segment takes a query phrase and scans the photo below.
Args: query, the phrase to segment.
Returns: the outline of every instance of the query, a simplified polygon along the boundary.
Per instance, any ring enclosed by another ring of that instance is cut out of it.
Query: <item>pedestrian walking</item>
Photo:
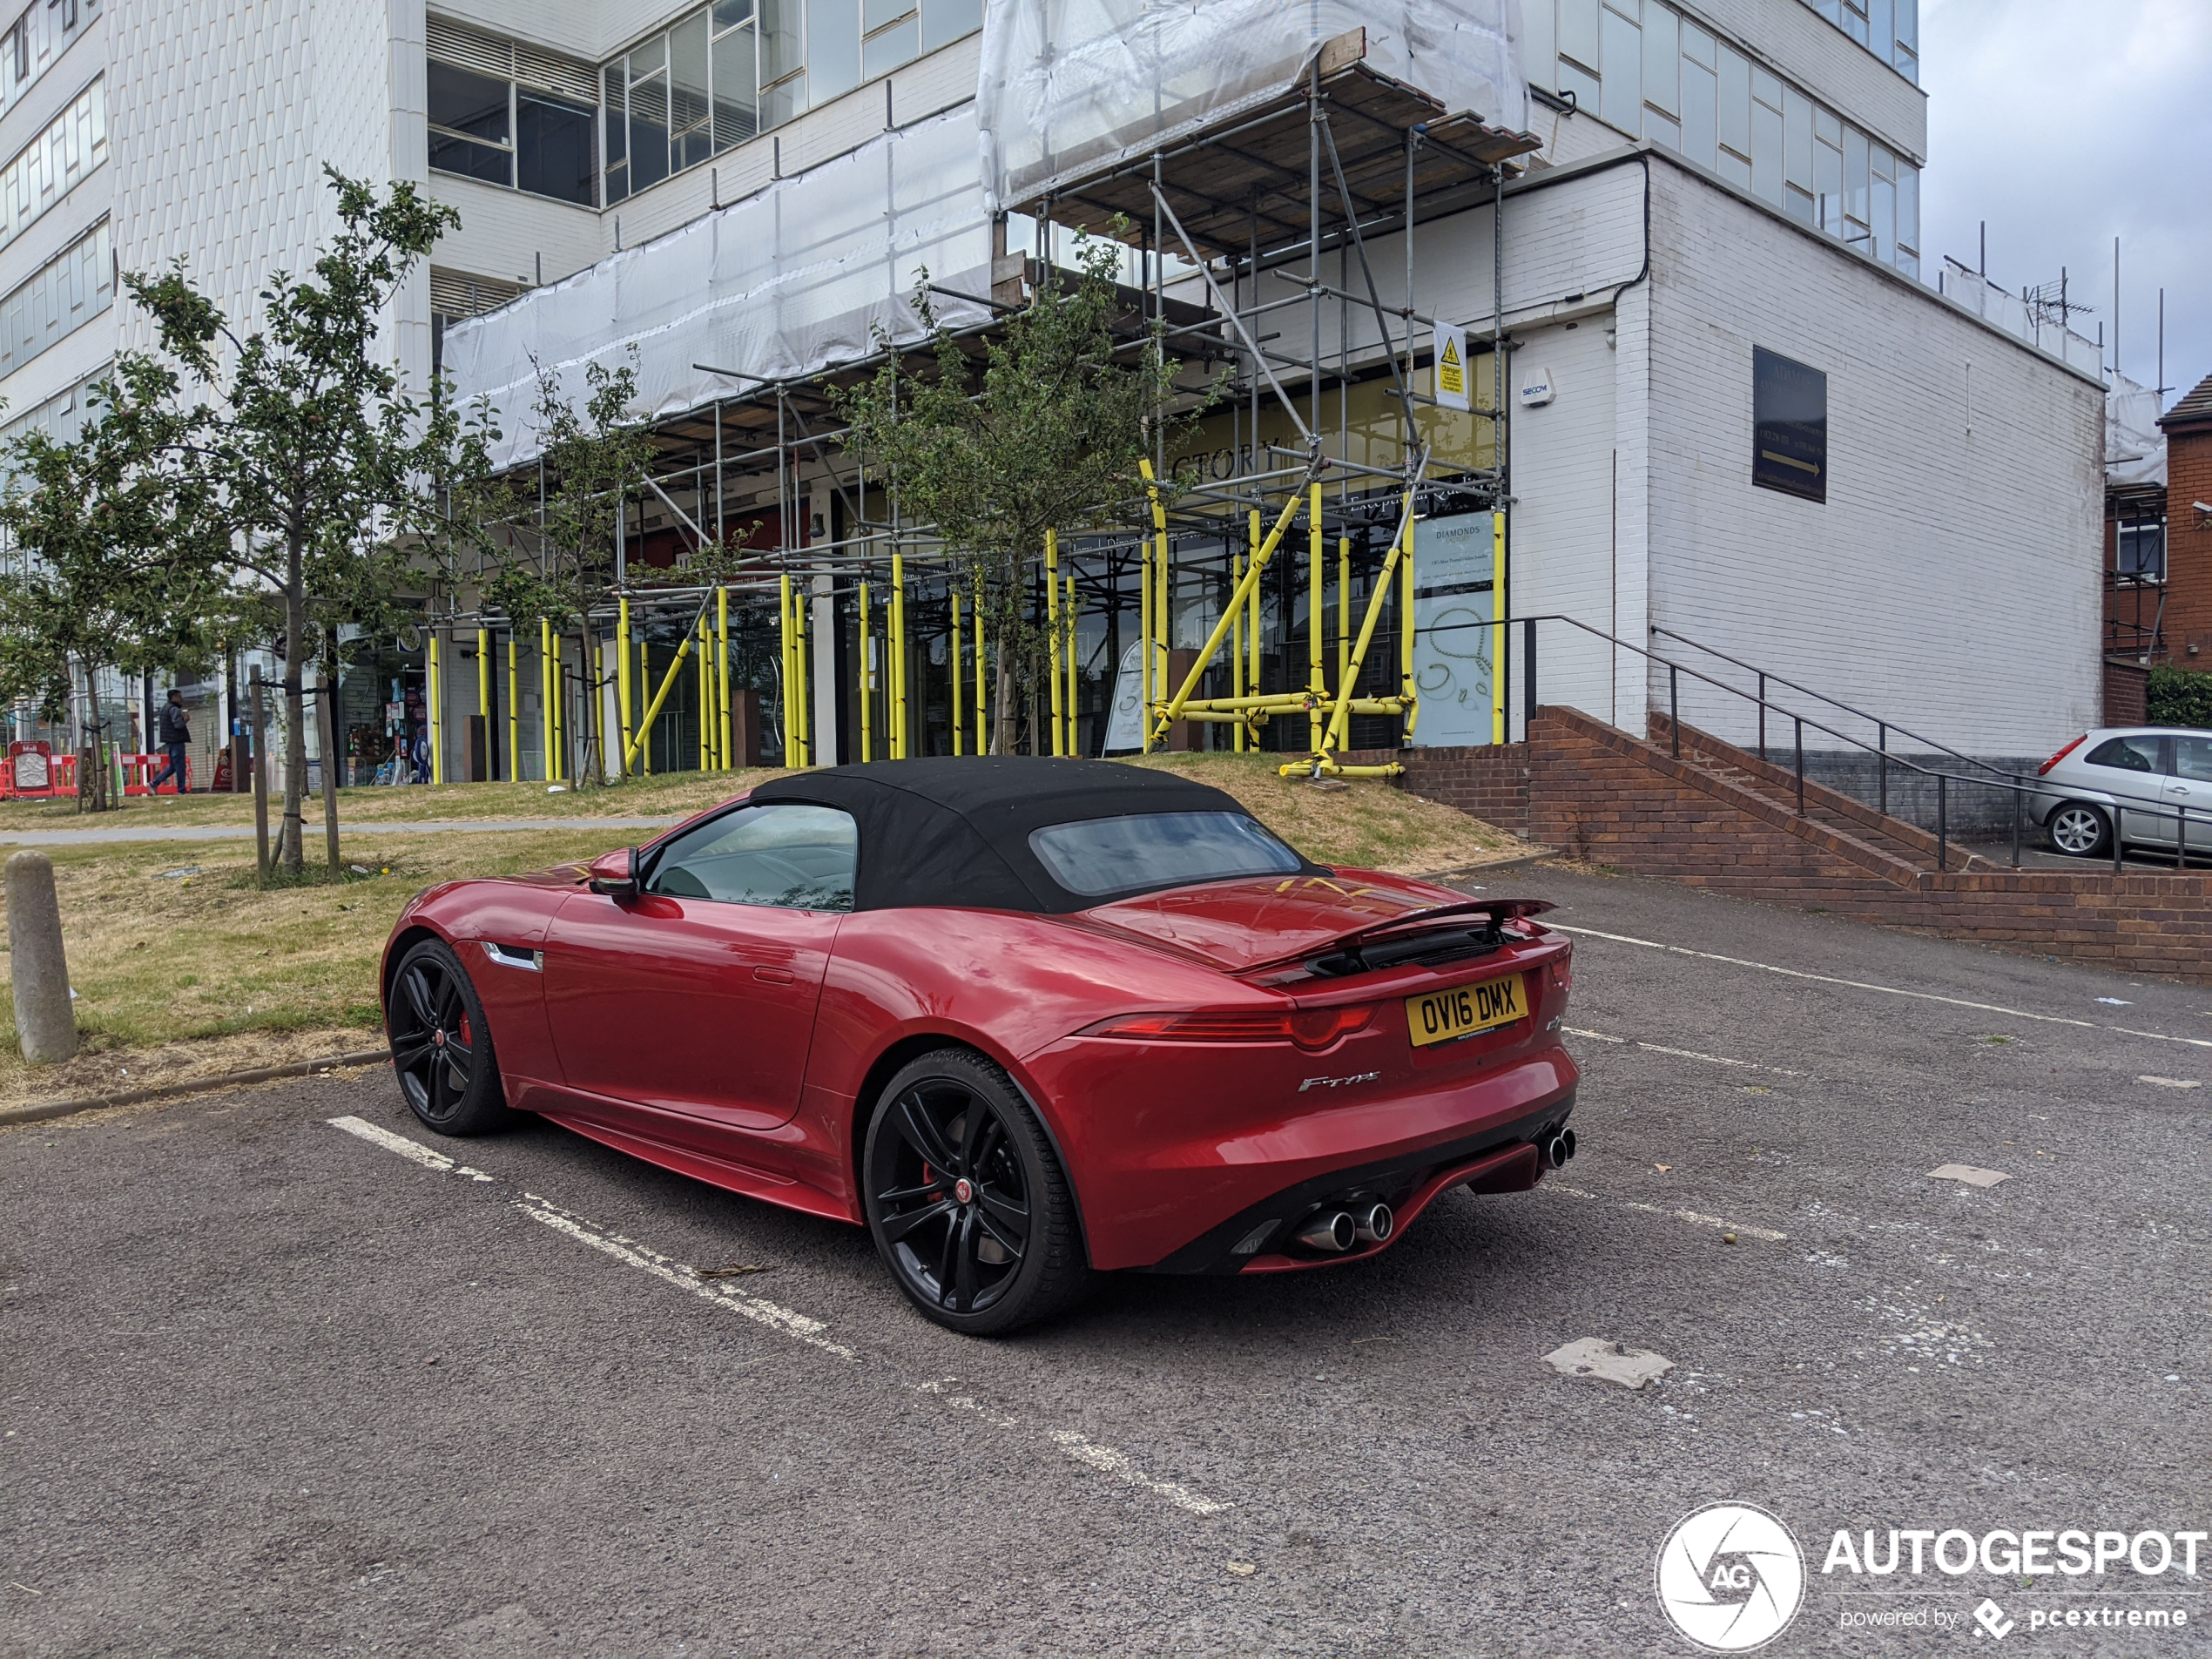
[[[191,737],[188,710],[184,706],[180,691],[172,687],[158,718],[158,736],[166,755],[165,764],[155,772],[149,783],[150,791],[157,790],[162,782],[173,779],[178,794],[185,792],[185,759]]]

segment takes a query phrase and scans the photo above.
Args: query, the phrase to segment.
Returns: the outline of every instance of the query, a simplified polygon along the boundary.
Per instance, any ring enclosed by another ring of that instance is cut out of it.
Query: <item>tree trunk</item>
[[[1018,752],[1018,711],[1016,707],[1015,677],[1001,645],[996,669],[996,718],[992,752],[996,755],[1012,755]]]
[[[603,764],[597,738],[600,713],[601,670],[592,631],[588,623],[579,628],[579,677],[582,689],[579,754],[575,782],[579,788],[594,788],[604,782]]]
[[[284,873],[296,877],[303,872],[302,805],[306,771],[303,668],[307,636],[304,583],[304,548],[296,530],[287,536],[286,604],[286,655],[284,691],[287,728],[286,734],[286,779],[278,860]]]

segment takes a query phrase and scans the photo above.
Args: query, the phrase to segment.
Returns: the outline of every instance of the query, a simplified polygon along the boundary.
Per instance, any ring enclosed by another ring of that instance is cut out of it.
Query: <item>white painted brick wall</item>
[[[1507,395],[1513,400],[1523,370],[1548,368],[1557,392],[1552,404],[1524,411],[1514,406],[1510,458],[1514,502],[1509,519],[1510,609],[1519,616],[1564,614],[1611,634],[1616,612],[1642,617],[1642,563],[1636,563],[1627,594],[1620,593],[1620,569],[1611,556],[1619,520],[1615,494],[1620,355],[1607,341],[1611,316],[1601,314],[1568,327],[1554,325],[1522,333]],[[1538,638],[1539,703],[1566,702],[1609,718],[1616,688],[1626,708],[1640,710],[1642,685],[1640,666],[1615,674],[1605,646],[1568,628],[1542,624]],[[1510,729],[1517,738],[1523,720],[1522,638],[1517,631],[1511,643]]]
[[[2041,754],[2097,719],[2101,685],[2101,393],[2096,386],[1960,314],[1941,300],[1671,164],[1653,161],[1650,415],[1651,619],[1974,754]],[[1756,343],[1828,374],[1830,475],[1827,502],[1819,505],[1751,486],[1752,347]],[[1749,718],[1685,693],[1684,716],[1742,736]],[[1964,380],[1970,361],[1975,391],[1969,436]]]

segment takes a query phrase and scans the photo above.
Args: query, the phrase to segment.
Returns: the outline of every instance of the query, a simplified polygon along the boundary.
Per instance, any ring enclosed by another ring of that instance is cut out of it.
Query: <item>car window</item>
[[[2212,738],[2188,737],[2179,737],[2175,739],[2175,775],[2193,781],[2212,782]]]
[[[2113,738],[2100,745],[2086,757],[2087,764],[2135,772],[2152,773],[2159,771],[2159,749],[2161,739],[2153,734]]]
[[[1304,867],[1300,857],[1249,816],[1225,811],[1140,814],[1088,820],[1041,828],[1029,835],[1030,846],[1058,884],[1076,894],[1097,896],[1162,888],[1205,881],[1295,872]]]
[[[829,911],[849,911],[853,907],[857,853],[857,829],[851,815],[833,808],[792,803],[738,808],[668,842],[654,860],[644,887],[649,893],[733,903]]]

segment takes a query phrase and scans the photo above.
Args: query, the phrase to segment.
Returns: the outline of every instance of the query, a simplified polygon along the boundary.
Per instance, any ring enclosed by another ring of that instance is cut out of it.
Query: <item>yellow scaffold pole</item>
[[[982,585],[980,577],[977,580],[974,607],[974,705],[976,732],[975,747],[978,756],[989,754],[994,747],[989,725],[986,674],[987,644],[985,611]]]
[[[698,753],[699,772],[705,772],[713,768],[713,725],[710,716],[712,699],[713,652],[711,646],[711,628],[703,608],[698,627],[702,639],[696,676],[698,707]]]
[[[1245,696],[1258,696],[1262,679],[1261,597],[1256,584],[1249,594],[1246,624],[1249,656]],[[1256,508],[1249,510],[1247,567],[1256,558],[1262,538],[1260,511]],[[1258,748],[1261,732],[1256,724],[1251,729],[1251,747]]]
[[[518,783],[523,780],[519,739],[519,681],[516,637],[510,619],[506,647],[507,694],[507,744],[509,781]]]
[[[729,676],[729,619],[727,587],[717,586],[718,691],[715,705],[718,731],[717,759],[719,770],[732,770],[731,707],[732,699]]]
[[[1183,717],[1184,710],[1228,632],[1235,608],[1247,602],[1303,503],[1301,495],[1293,492],[1272,529],[1255,553],[1242,578],[1239,588],[1222,614],[1182,685],[1170,703],[1159,711],[1153,735],[1162,738],[1171,725]]]
[[[1372,593],[1352,655],[1354,664],[1363,662],[1383,611],[1393,597],[1401,558],[1409,546],[1413,533],[1413,493],[1409,489],[1403,497],[1399,530],[1392,543]],[[1345,746],[1352,697],[1349,677],[1339,692],[1329,722],[1326,747],[1332,752]]]
[[[492,738],[492,685],[491,637],[489,630],[480,623],[477,631],[477,670],[480,717],[482,724],[481,744],[488,747]],[[485,780],[491,780],[495,774],[488,753],[480,756]]]
[[[1066,757],[1065,711],[1062,669],[1061,612],[1056,532],[1048,528],[1044,536],[1044,557],[1049,641],[1048,676],[1050,687],[1050,709],[1053,729],[1052,752],[1055,757]]]
[[[961,600],[956,588],[948,588],[950,632],[948,656],[950,693],[948,697],[951,752],[955,757],[963,754],[963,687],[964,671],[961,617]]]
[[[907,759],[908,722],[903,567],[902,556],[894,552],[892,558],[893,592],[888,608],[893,696],[890,713],[892,723],[889,748],[891,758]]]
[[[1338,681],[1340,689],[1350,672],[1351,615],[1351,538],[1343,536],[1339,539],[1337,588],[1338,638]]]
[[[1501,745],[1507,741],[1507,697],[1505,678],[1501,670],[1505,657],[1507,577],[1507,550],[1504,513],[1494,512],[1493,607],[1495,630],[1492,658],[1493,717],[1492,741]]]
[[[442,705],[442,665],[439,635],[434,628],[428,635],[426,657],[426,685],[432,784],[443,784]],[[331,758],[326,756],[325,764],[330,764]]]
[[[792,721],[792,711],[797,705],[792,692],[792,683],[796,678],[796,669],[792,662],[792,578],[787,571],[777,586],[777,649],[781,654],[783,674],[777,683],[783,697],[783,764],[799,766],[799,731]]]
[[[1230,642],[1231,662],[1232,695],[1240,698],[1246,695],[1244,607],[1241,603],[1232,603],[1230,608],[1233,621]],[[1244,555],[1240,550],[1231,552],[1231,594],[1240,591]],[[1247,727],[1240,721],[1232,732],[1232,751],[1241,753],[1246,747]]]
[[[1139,696],[1142,716],[1141,752],[1149,753],[1151,746],[1151,713],[1156,699],[1153,669],[1154,609],[1153,538],[1148,535],[1140,541],[1140,632]],[[1155,529],[1164,527],[1164,514],[1157,487],[1150,482],[1150,462],[1140,462],[1146,479]]]
[[[1328,697],[1324,665],[1325,617],[1323,580],[1324,560],[1323,486],[1318,481],[1309,485],[1308,542],[1309,574],[1308,589],[1309,682],[1307,690],[1312,701],[1309,707],[1309,727],[1312,749],[1317,752],[1321,748],[1322,716],[1319,709]]]
[[[646,708],[634,744],[640,745],[644,745],[692,647],[695,637],[705,632],[704,604],[700,618],[687,631],[656,693]],[[629,756],[625,751],[625,763]]]
[[[552,702],[549,667],[550,631],[548,620],[541,617],[538,658],[539,691],[540,696],[541,781],[550,782],[554,777],[552,767],[552,739],[550,724]]]
[[[1079,693],[1079,663],[1076,645],[1079,606],[1075,573],[1070,571],[1067,577],[1066,610],[1068,634],[1067,663],[1068,690],[1066,712],[1068,740],[1066,752],[1071,757],[1082,753],[1077,732]]]
[[[650,641],[642,630],[637,637],[637,690],[641,705],[645,701],[646,694],[651,685],[650,668]],[[651,770],[651,759],[650,726],[641,707],[637,729],[631,740],[637,747],[639,775],[649,775]]]
[[[795,596],[793,616],[794,671],[798,688],[797,708],[797,725],[799,759],[793,764],[806,768],[813,765],[810,691],[811,675],[807,653],[808,632],[804,590]]]
[[[626,777],[630,771],[628,757],[632,732],[632,696],[633,680],[631,672],[630,604],[626,596],[619,599],[617,628],[617,725],[623,759],[622,773]]]
[[[871,671],[870,604],[869,584],[864,580],[858,584],[858,652],[860,663],[860,761],[865,765],[873,759],[873,696],[875,676]]]
[[[1415,654],[1416,595],[1414,528],[1409,521],[1400,558],[1401,588],[1400,615],[1400,697],[1405,705],[1401,743],[1410,745],[1418,718],[1419,698],[1415,675]]]

